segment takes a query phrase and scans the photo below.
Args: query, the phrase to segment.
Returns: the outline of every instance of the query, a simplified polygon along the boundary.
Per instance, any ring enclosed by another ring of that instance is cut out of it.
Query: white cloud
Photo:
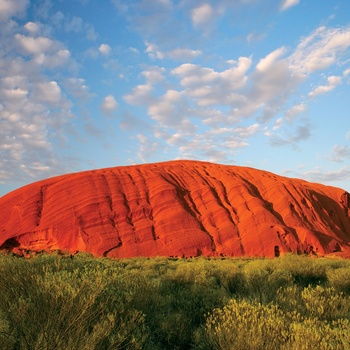
[[[46,37],[41,36],[36,38],[23,35],[24,34],[17,34],[16,33],[15,38],[18,43],[20,47],[24,52],[25,54],[36,55],[50,51],[52,51],[55,47],[56,46],[54,41]]]
[[[342,55],[350,46],[350,27],[330,28],[322,26],[317,29],[309,36],[301,40],[293,54],[289,58],[290,66],[294,73],[295,74],[304,76],[319,70],[324,69],[338,62],[342,56]]]
[[[246,39],[248,43],[251,43],[255,42],[260,41],[266,37],[266,33],[257,33],[259,34],[252,32],[248,34]]]
[[[180,157],[213,159],[220,161],[229,159],[224,152],[247,146],[251,137],[264,130],[269,139],[269,143],[274,146],[290,145],[294,147],[311,137],[311,129],[307,122],[292,127],[282,122],[295,123],[297,115],[307,110],[306,102],[298,102],[285,112],[285,107],[300,84],[304,83],[309,75],[319,69],[337,63],[341,64],[341,57],[347,48],[347,29],[329,29],[322,27],[300,41],[294,52],[284,47],[276,48],[259,61],[251,72],[252,57],[241,57],[237,60],[228,60],[229,68],[220,70],[187,62],[176,67],[171,70],[172,85],[164,94],[157,98],[155,89],[153,98],[150,93],[156,87],[152,85],[162,82],[161,88],[166,87],[167,70],[144,71],[143,75],[146,79],[146,84],[135,87],[131,94],[123,98],[129,103],[148,106],[148,113],[156,123],[156,137],[164,141],[171,147],[179,147]],[[154,44],[148,46],[153,58],[170,58],[170,51],[162,51]],[[341,77],[329,76],[327,89],[331,89],[341,82]],[[242,126],[249,117],[260,121],[248,127]],[[264,124],[276,116],[276,120],[269,130]],[[333,62],[327,61],[327,57],[331,57]],[[321,88],[312,93],[320,93]],[[228,128],[231,124],[236,127]],[[326,57],[326,63],[322,60]],[[224,126],[230,130],[224,130]]]
[[[215,15],[215,11],[214,10],[210,4],[206,3],[201,5],[197,7],[192,10],[192,16],[191,14],[193,24],[195,27],[207,25],[210,23]]]
[[[72,77],[74,78],[67,78],[64,83],[65,87],[69,92],[72,96],[78,99],[87,99],[93,96],[89,91],[89,89],[84,79],[80,78],[76,78]]]
[[[160,126],[167,128],[176,128],[179,130],[194,130],[194,126],[190,123],[188,119],[189,113],[189,107],[187,103],[187,99],[185,95],[181,92],[174,90],[167,90],[165,94],[156,101],[149,105],[148,109],[148,113],[152,118],[158,122]]]
[[[15,36],[15,41],[18,46],[18,49],[21,54],[27,55],[33,58],[33,63],[39,66],[44,66],[48,68],[55,68],[61,66],[65,64],[69,61],[70,57],[70,51],[64,48],[62,44],[45,36],[32,37],[17,33]]]
[[[42,54],[36,57],[34,61],[38,64],[40,64],[48,68],[54,68],[62,66],[66,64],[69,60],[71,55],[69,50],[65,49],[61,49],[49,55]]]
[[[82,18],[80,17],[75,16],[69,19],[66,19],[65,24],[65,29],[67,32],[71,32],[78,33],[82,31],[84,27],[84,22]]]
[[[118,104],[113,95],[107,95],[104,99],[101,105],[101,109],[103,113],[107,114],[111,114],[112,113],[117,109],[118,105]]]
[[[273,126],[272,130],[277,130],[281,128],[283,122],[283,118],[278,118],[275,122],[274,126]],[[268,132],[265,133],[266,136],[269,136],[272,135]]]
[[[165,73],[165,68],[161,67],[153,66],[142,72],[141,75],[145,77],[147,84],[155,84],[165,80],[165,78],[163,74]]]
[[[150,103],[153,99],[151,95],[151,93],[153,89],[151,85],[149,84],[144,84],[140,85],[137,85],[130,94],[128,94],[123,97],[125,101],[129,104],[134,105],[146,105]]]
[[[56,21],[59,20],[63,20],[63,24],[64,30],[68,33],[72,32],[75,33],[84,33],[87,39],[91,41],[95,41],[96,40],[98,35],[95,31],[94,27],[90,24],[84,21],[81,17],[75,16],[72,17],[72,18],[65,16],[56,15]]]
[[[58,105],[58,104],[61,100],[61,89],[59,85],[58,85],[56,81],[52,81],[50,82],[39,82],[35,84],[34,83],[33,91],[36,101],[37,101],[54,105]]]
[[[320,168],[316,168],[313,170],[308,171],[303,173],[300,177],[303,178],[307,179],[311,181],[322,183],[334,183],[337,181],[349,181],[350,179],[350,167],[347,166],[334,171],[328,171],[324,169]]]
[[[179,147],[180,155],[181,158],[192,159],[201,159],[214,162],[228,162],[232,163],[232,158],[237,150],[249,146],[249,138],[255,135],[261,127],[257,124],[247,126],[243,126],[235,128],[221,127],[223,128],[212,129],[202,132],[197,131],[193,132],[179,132],[169,135],[161,135],[166,138],[169,145]]]
[[[40,30],[40,25],[37,23],[33,22],[29,22],[25,24],[24,27],[29,33],[33,35],[33,34],[37,34]]]
[[[240,57],[233,67],[230,67],[229,69],[218,72],[213,69],[189,63],[183,64],[172,70],[172,74],[179,77],[181,85],[186,88],[186,94],[194,99],[199,106],[209,106],[219,104],[229,105],[234,104],[241,98],[234,92],[245,86],[247,79],[246,73],[251,65],[251,58],[245,57]]]
[[[168,51],[161,51],[156,44],[148,42],[145,43],[146,46],[146,50],[145,51],[151,59],[155,60],[156,59],[162,60],[166,58],[169,58],[173,60],[182,61],[189,61],[194,59],[202,54],[203,53],[199,50],[194,50],[186,48],[178,48]]]
[[[305,103],[302,103],[295,105],[290,109],[287,111],[285,117],[288,122],[289,122],[293,121],[296,115],[301,113],[305,111],[307,109],[307,105]]]
[[[139,149],[137,153],[138,158],[144,163],[149,162],[153,155],[157,153],[160,147],[159,143],[142,134],[137,134],[137,140],[138,138],[140,144]]]
[[[0,0],[0,21],[5,21],[8,19],[13,16],[21,16],[24,12],[29,4],[29,0]]]
[[[159,50],[158,49],[157,45],[156,45],[153,43],[146,42],[146,51],[145,51],[151,59],[163,59],[165,58],[165,54]]]
[[[108,56],[111,50],[111,47],[107,44],[102,44],[98,47],[100,48],[98,49],[101,54],[105,56]]]
[[[256,67],[256,69],[260,72],[264,72],[270,69],[276,61],[278,59],[283,55],[285,54],[286,50],[284,47],[280,47],[282,48],[277,49],[270,53],[264,58],[260,60]]]
[[[199,50],[194,50],[183,48],[178,48],[167,53],[167,57],[172,58],[170,59],[177,60],[188,61],[193,59],[201,55],[203,53]]]
[[[250,77],[250,84],[251,88],[247,94],[247,99],[246,103],[251,103],[250,116],[254,113],[260,114],[259,120],[260,119],[265,122],[269,120],[279,113],[291,94],[299,83],[298,78],[292,75],[288,63],[288,58],[277,59],[284,53],[284,49],[279,49],[272,52],[259,62],[255,71]]]
[[[281,8],[280,6],[281,11],[284,11],[291,7],[295,6],[295,5],[299,4],[300,0],[283,0],[282,4],[281,2]]]
[[[140,52],[137,48],[133,47],[130,47],[129,49],[132,53],[137,54],[141,53]]]
[[[61,84],[62,77],[73,61],[70,57],[70,52],[62,43],[49,37],[50,28],[42,25],[38,22],[27,22],[23,27],[13,21],[1,23],[0,33],[6,28],[6,40],[2,40],[0,67],[0,117],[1,121],[0,136],[0,169],[0,182],[24,181],[22,183],[67,171],[71,164],[67,157],[63,163],[53,146],[59,144],[63,147],[65,138],[64,131],[72,116],[71,103],[61,89]],[[20,4],[22,1],[12,1],[11,4]]]
[[[287,133],[283,134],[275,134],[269,133],[264,135],[269,136],[269,143],[273,146],[281,146],[290,145],[294,147],[300,142],[303,141],[307,140],[311,135],[310,127],[307,125],[300,125],[291,133],[289,130]]]
[[[28,95],[28,90],[26,89],[19,88],[15,87],[17,88],[12,88],[8,89],[4,88],[0,93],[0,95],[3,101],[7,101],[5,102],[6,104],[11,103],[20,103],[26,100],[26,99]]]
[[[326,93],[336,88],[336,86],[337,86],[342,83],[342,78],[339,76],[329,76],[327,80],[328,84],[319,86],[312,90],[308,95],[310,97],[314,97],[318,95]]]
[[[335,145],[332,150],[332,153],[330,157],[330,160],[338,162],[342,162],[347,159],[349,159],[350,161],[350,147],[347,146]]]
[[[257,123],[254,124],[247,127],[243,127],[235,128],[234,131],[238,137],[245,139],[252,136],[258,132],[259,130],[259,124]]]

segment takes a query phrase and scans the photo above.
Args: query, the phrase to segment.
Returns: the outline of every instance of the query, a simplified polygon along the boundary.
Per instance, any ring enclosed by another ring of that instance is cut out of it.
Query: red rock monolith
[[[60,250],[66,252],[84,251],[99,256],[119,257],[152,256],[260,256],[273,257],[288,252],[315,254],[325,254],[340,252],[345,255],[350,253],[350,242],[349,194],[342,189],[279,176],[268,172],[246,167],[221,165],[195,161],[174,161],[161,163],[127,166],[88,171],[51,178],[25,186],[0,198],[0,248],[16,252]]]

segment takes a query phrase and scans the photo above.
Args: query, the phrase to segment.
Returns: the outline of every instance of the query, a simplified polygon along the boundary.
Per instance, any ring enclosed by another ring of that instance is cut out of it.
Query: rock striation
[[[59,176],[27,185],[0,198],[0,248],[20,254],[29,251],[58,250],[73,253],[81,250],[99,256],[117,257],[154,256],[261,256],[272,257],[288,252],[308,253],[321,255],[337,252],[346,255],[350,253],[350,194],[341,189],[280,176],[268,172],[246,167],[221,165],[195,161],[172,161],[160,163],[109,168]]]

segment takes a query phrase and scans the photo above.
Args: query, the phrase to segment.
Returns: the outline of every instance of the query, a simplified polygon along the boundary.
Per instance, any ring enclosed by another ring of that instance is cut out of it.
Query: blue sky
[[[346,0],[335,1],[303,0],[143,0],[137,1],[115,0],[0,0],[0,195],[31,182],[56,175],[90,169],[178,159],[194,159],[264,169],[278,174],[336,186],[350,191],[350,2]]]

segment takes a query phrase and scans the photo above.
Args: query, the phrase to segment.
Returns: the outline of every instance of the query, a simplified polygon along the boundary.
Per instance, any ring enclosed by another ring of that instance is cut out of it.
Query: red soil
[[[267,172],[245,167],[227,166],[195,161],[174,161],[161,163],[120,167],[69,174],[37,182],[14,191],[0,198],[0,248],[20,253],[26,251],[59,250],[68,252],[85,251],[98,256],[121,257],[148,256],[263,256],[270,257],[287,252],[305,252],[323,255],[334,252],[340,252],[344,255],[350,255],[350,194],[341,189],[279,176]]]

